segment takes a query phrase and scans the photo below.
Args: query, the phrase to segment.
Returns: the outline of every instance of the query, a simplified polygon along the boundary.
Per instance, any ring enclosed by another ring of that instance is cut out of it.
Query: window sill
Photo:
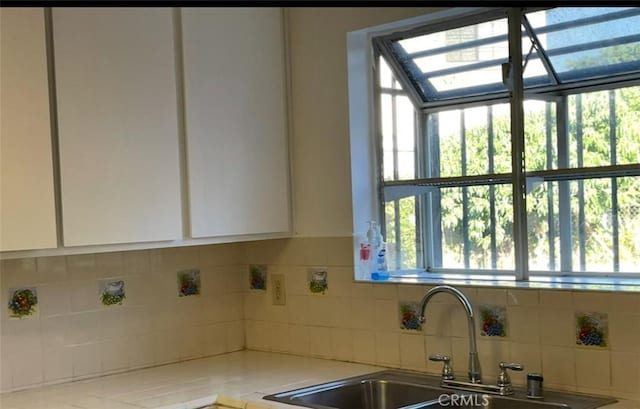
[[[499,288],[549,289],[556,290],[578,290],[624,292],[640,293],[640,277],[631,278],[595,277],[577,276],[532,276],[529,281],[516,281],[513,276],[505,275],[495,275],[487,274],[483,275],[427,273],[417,272],[413,273],[403,272],[403,274],[396,274],[392,272],[390,278],[384,281],[368,280],[358,280],[373,283],[394,283],[436,285],[441,284]]]

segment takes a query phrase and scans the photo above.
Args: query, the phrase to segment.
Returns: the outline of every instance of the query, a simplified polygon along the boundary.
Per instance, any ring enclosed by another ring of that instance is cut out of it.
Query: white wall
[[[292,161],[293,165],[294,227],[296,236],[350,236],[352,232],[351,187],[348,103],[346,34],[351,31],[436,11],[432,8],[288,8],[292,80]]]

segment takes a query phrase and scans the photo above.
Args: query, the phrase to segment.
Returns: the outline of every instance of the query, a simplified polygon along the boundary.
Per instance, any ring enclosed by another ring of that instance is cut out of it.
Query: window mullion
[[[435,189],[425,195],[429,198],[426,202],[427,211],[426,213],[427,235],[424,245],[426,257],[426,263],[425,267],[429,270],[434,267],[442,267],[442,237],[440,189]],[[440,154],[439,121],[437,113],[423,115],[426,120],[422,137],[425,142],[427,149],[425,168],[427,177],[439,177],[440,173]],[[429,139],[427,135],[433,136]]]
[[[509,72],[511,100],[512,170],[513,211],[515,267],[515,278],[519,281],[527,281],[529,277],[526,197],[525,150],[523,100],[524,102],[523,81],[523,71],[521,31],[522,9],[513,8],[508,11],[509,59]]]
[[[584,181],[580,179],[577,183],[578,187],[578,239],[579,255],[580,271],[586,271],[586,233],[585,228],[586,224],[585,211],[584,188]],[[577,160],[577,168],[583,168],[583,125],[582,96],[577,94],[576,99],[576,138]]]
[[[401,267],[402,252],[401,249],[401,220],[400,203],[400,199],[396,199],[393,201],[394,209],[394,232],[395,238],[394,249],[395,269],[400,269]]]
[[[497,252],[496,229],[495,185],[489,185],[490,203],[490,228],[491,266],[493,270],[497,269]],[[487,110],[487,121],[488,143],[488,149],[489,153],[488,158],[488,170],[489,174],[494,174],[494,149],[495,151],[494,143],[493,114],[493,106],[489,106]]]
[[[555,228],[553,184],[549,184],[547,191],[547,213],[549,252],[549,261],[548,266],[551,272],[555,270]],[[553,148],[552,143],[552,129],[551,104],[547,102],[545,105],[545,121],[546,127],[545,131],[546,141],[546,161],[547,169],[553,169],[553,157],[552,152]]]
[[[616,177],[611,177],[612,208],[611,212],[613,255],[613,272],[619,272],[620,268],[619,261],[619,239],[618,235],[619,231],[618,216],[618,185]],[[612,166],[617,165],[617,153],[616,134],[617,130],[616,111],[616,104],[615,91],[611,90],[609,93],[609,129],[610,155],[610,162]]]
[[[397,123],[397,100],[398,96],[394,94],[391,97],[391,107],[392,141],[393,163],[393,180],[399,180],[398,160],[399,154],[398,156]],[[395,85],[396,80],[392,78],[392,86]]]
[[[425,260],[424,243],[425,233],[423,227],[423,212],[424,206],[423,204],[425,195],[414,195],[414,202],[415,228],[415,242],[416,256],[414,261],[417,268],[426,266]],[[423,143],[424,139],[422,136],[423,122],[423,116],[418,110],[414,110],[414,171],[414,177],[418,178],[425,174],[424,169],[425,164],[421,159],[425,151]]]
[[[463,252],[464,264],[466,269],[470,269],[470,251],[469,228],[469,218],[468,213],[469,209],[468,198],[468,189],[466,186],[462,188],[462,204],[463,208],[462,215]],[[466,142],[465,117],[464,110],[460,110],[460,121],[459,125],[460,129],[461,157],[461,174],[463,177],[467,175],[467,167]]]
[[[559,228],[560,250],[560,271],[564,273],[568,273],[572,271],[572,225],[571,202],[570,181],[562,180],[558,182],[558,216]],[[569,168],[570,153],[569,152],[569,122],[568,117],[569,113],[568,98],[564,95],[556,107],[557,127],[558,161],[558,169],[565,169]]]

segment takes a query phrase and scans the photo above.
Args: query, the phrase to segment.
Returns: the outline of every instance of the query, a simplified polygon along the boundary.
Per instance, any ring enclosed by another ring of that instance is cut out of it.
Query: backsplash
[[[242,304],[242,247],[236,244],[226,244],[153,250],[5,260],[1,262],[1,368],[0,389],[4,391],[94,376],[244,349],[245,343]],[[25,301],[30,292],[38,301],[31,309],[30,302]]]
[[[266,292],[249,291],[248,271],[245,275],[244,311],[248,348],[403,368],[440,374],[441,363],[427,361],[426,356],[435,353],[451,355],[455,373],[460,378],[466,377],[468,349],[466,316],[455,298],[442,294],[436,295],[427,307],[427,321],[420,328],[415,316],[415,305],[432,286],[382,283],[353,283],[352,239],[344,238],[304,238],[247,244],[247,262],[266,266],[269,274],[284,274],[287,305],[273,305],[269,277]],[[485,383],[495,383],[499,360],[521,362],[526,370],[512,373],[514,383],[524,385],[527,372],[543,372],[545,387],[581,392],[612,395],[617,397],[640,399],[640,293],[630,293],[529,289],[504,289],[458,286],[474,304],[478,347]],[[321,295],[310,291],[308,269],[324,265],[327,276],[326,291]]]
[[[245,348],[440,373],[442,365],[425,359],[431,353],[449,354],[457,377],[466,377],[468,348],[467,328],[463,310],[454,298],[439,293],[427,307],[427,323],[417,322],[416,304],[432,285],[354,283],[351,237],[332,238],[301,238],[129,252],[6,260],[1,263],[1,391],[5,391],[87,377],[228,352]],[[526,370],[512,374],[514,383],[523,384],[527,372],[543,372],[545,387],[640,399],[640,294],[634,293],[459,287],[474,303],[479,354],[485,382],[495,382],[498,360],[522,362]],[[32,289],[38,300],[32,315],[12,319],[9,300],[20,289]],[[281,294],[273,295],[276,284]]]

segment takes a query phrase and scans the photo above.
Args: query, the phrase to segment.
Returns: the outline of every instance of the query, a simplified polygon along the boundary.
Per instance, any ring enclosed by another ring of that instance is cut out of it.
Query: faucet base
[[[480,392],[489,394],[493,394],[502,396],[506,396],[513,395],[514,391],[511,385],[503,386],[491,385],[487,385],[479,383],[474,383],[462,381],[454,380],[446,380],[442,379],[441,386],[445,388],[460,390],[472,392]]]

